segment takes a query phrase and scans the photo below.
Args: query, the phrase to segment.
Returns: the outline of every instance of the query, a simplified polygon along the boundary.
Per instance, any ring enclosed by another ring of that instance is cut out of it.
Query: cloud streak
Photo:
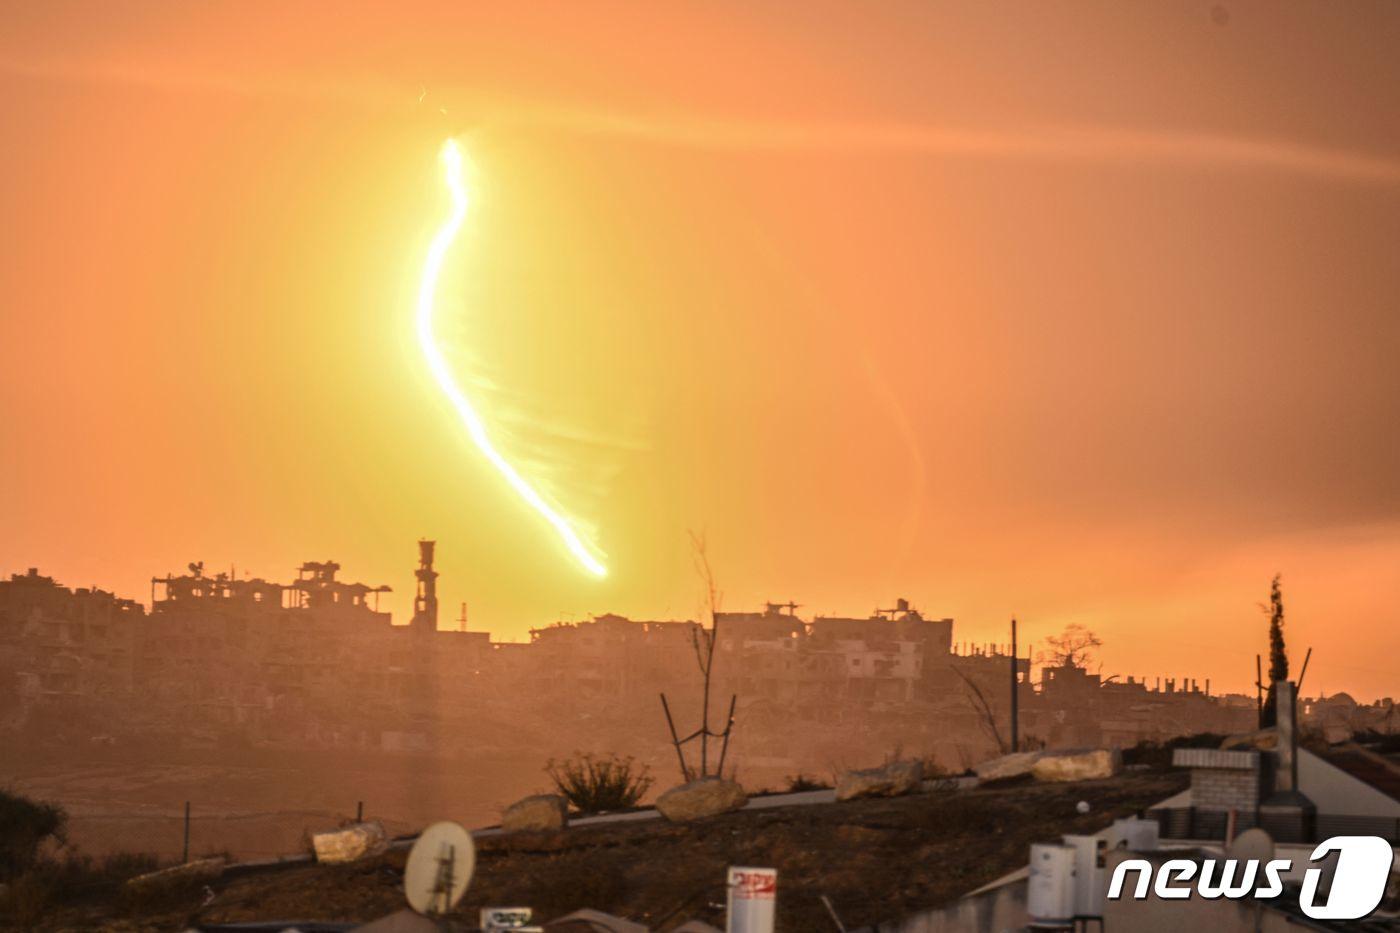
[[[562,129],[593,135],[720,151],[822,152],[836,154],[908,153],[958,157],[1135,165],[1144,163],[1203,169],[1215,168],[1260,169],[1328,180],[1390,186],[1400,185],[1400,158],[1270,138],[1258,138],[1186,131],[1160,131],[1088,126],[1029,126],[1004,130],[971,129],[915,123],[862,123],[854,122],[770,123],[640,117],[588,110],[539,110],[531,112],[516,111],[504,118],[519,125]]]
[[[1145,164],[1192,169],[1263,170],[1329,181],[1400,187],[1400,156],[1325,146],[1304,141],[1203,132],[1080,125],[1029,125],[1000,129],[981,129],[914,122],[811,121],[794,122],[629,113],[597,107],[542,106],[523,101],[507,106],[482,104],[482,91],[435,85],[429,89],[438,100],[459,101],[451,109],[480,128],[563,131],[592,136],[723,152],[780,152],[826,154],[923,154],[942,157],[1110,164],[1139,167]],[[35,61],[0,56],[0,71],[31,79],[125,84],[149,89],[324,100],[341,104],[421,109],[422,82],[399,85],[386,81],[359,81],[355,85],[304,75],[257,79],[165,65],[130,65],[109,62]]]

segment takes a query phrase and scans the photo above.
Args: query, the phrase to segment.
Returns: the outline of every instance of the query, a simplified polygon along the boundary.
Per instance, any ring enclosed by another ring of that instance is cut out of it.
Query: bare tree
[[[1007,754],[1008,746],[1002,737],[997,724],[997,718],[991,706],[984,693],[974,681],[957,667],[953,667],[954,672],[961,678],[970,691],[969,702],[978,714],[980,724],[992,739],[1001,754]]]
[[[1051,650],[1041,653],[1040,662],[1051,666],[1087,668],[1093,657],[1093,650],[1102,645],[1102,640],[1094,633],[1078,623],[1072,623],[1065,628],[1060,635],[1046,638]]]
[[[719,608],[722,596],[717,587],[707,553],[707,545],[704,536],[691,531],[692,554],[696,570],[704,587],[705,612],[709,615],[710,627],[706,630],[703,620],[692,629],[692,648],[703,680],[701,726],[695,732],[683,739],[678,736],[665,694],[660,695],[684,782],[709,776],[709,739],[714,738],[723,739],[715,773],[722,775],[727,748],[734,723],[734,711],[737,697],[732,694],[724,729],[718,733],[710,728],[710,698],[715,649],[717,641]],[[683,749],[684,744],[698,738],[700,742],[700,758],[698,775],[687,761]]]

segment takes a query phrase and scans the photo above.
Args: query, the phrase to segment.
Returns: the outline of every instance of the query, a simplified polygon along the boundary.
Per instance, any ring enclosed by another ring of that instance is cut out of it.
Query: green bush
[[[65,833],[67,817],[63,809],[56,805],[35,801],[5,790],[0,790],[0,882],[16,877],[34,866],[46,841],[51,840],[59,844],[66,841]]]
[[[622,758],[612,754],[606,757],[576,753],[575,757],[557,761],[551,758],[544,769],[559,791],[580,812],[591,813],[627,809],[636,805],[654,782],[646,765],[638,765],[632,757]]]

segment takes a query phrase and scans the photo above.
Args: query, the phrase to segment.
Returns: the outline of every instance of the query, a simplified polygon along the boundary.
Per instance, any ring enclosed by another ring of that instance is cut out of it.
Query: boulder
[[[226,860],[221,856],[195,860],[168,868],[130,878],[126,883],[129,888],[145,890],[189,882],[212,880],[222,873]]]
[[[568,824],[568,804],[566,798],[560,795],[541,794],[527,797],[513,804],[504,811],[501,824],[502,831],[509,833],[523,831],[554,831],[564,829]]]
[[[923,766],[919,760],[906,761],[896,761],[879,768],[849,771],[842,774],[837,783],[835,794],[837,800],[846,800],[863,797],[889,797],[905,795],[918,790],[922,782]]]
[[[656,809],[667,819],[674,822],[685,822],[739,809],[746,805],[747,797],[741,785],[736,782],[716,777],[707,777],[674,787],[662,794],[656,801]]]
[[[1031,772],[1036,780],[1047,782],[1067,782],[1108,778],[1120,774],[1123,767],[1121,750],[1115,748],[1107,749],[1067,750],[1043,752],[1032,765]]]
[[[1039,751],[1029,751],[1009,754],[983,762],[975,766],[974,770],[980,783],[1010,779],[1030,774],[1034,764],[1043,754]]]
[[[384,827],[377,820],[353,824],[336,831],[314,834],[311,840],[317,862],[333,864],[352,862],[380,854],[388,849],[388,838]]]

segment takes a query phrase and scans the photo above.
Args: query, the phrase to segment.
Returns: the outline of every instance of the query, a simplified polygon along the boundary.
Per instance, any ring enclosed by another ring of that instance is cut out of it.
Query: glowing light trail
[[[444,167],[446,182],[452,196],[452,212],[434,236],[424,264],[417,302],[416,325],[420,348],[440,388],[452,403],[474,444],[524,501],[549,522],[570,552],[589,572],[601,578],[608,571],[582,540],[568,519],[553,509],[538,492],[505,458],[492,444],[481,417],[458,385],[436,342],[433,331],[433,317],[437,285],[445,255],[461,228],[469,204],[462,170],[463,156],[455,140],[448,140],[443,146],[440,157]]]

